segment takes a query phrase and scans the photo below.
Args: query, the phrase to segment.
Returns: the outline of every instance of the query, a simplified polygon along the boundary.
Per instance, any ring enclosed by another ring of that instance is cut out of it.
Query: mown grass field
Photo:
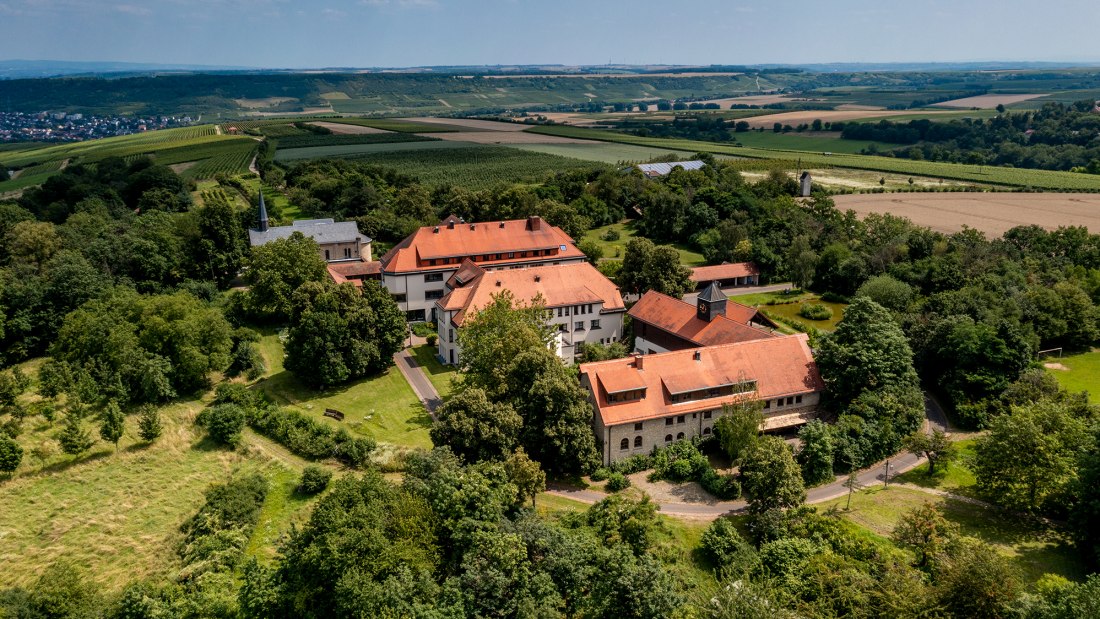
[[[391,368],[383,374],[322,391],[315,390],[303,384],[283,367],[283,347],[276,334],[267,334],[261,339],[260,348],[268,367],[267,376],[255,384],[277,404],[292,408],[336,426],[342,425],[350,430],[373,438],[378,442],[396,448],[431,448],[432,444],[428,434],[432,419],[396,367]],[[346,413],[345,421],[341,422],[322,416],[327,407]]]
[[[882,171],[938,178],[945,178],[1008,186],[1072,190],[1100,190],[1100,176],[1076,173],[922,161],[875,156],[835,153],[827,156],[821,152],[738,147],[693,140],[640,137],[608,131],[562,126],[539,126],[527,130],[535,133],[622,143],[661,148],[729,155],[748,158],[798,160],[806,167],[840,167]]]
[[[1067,369],[1053,369],[1049,370],[1064,388],[1072,392],[1088,391],[1092,402],[1100,402],[1100,349],[1090,352],[1064,356],[1060,358],[1048,358],[1043,361],[1047,363],[1059,363]]]
[[[441,397],[445,399],[449,396],[453,389],[453,381],[459,375],[453,366],[444,366],[436,357],[437,349],[426,344],[413,347],[412,352],[416,361],[420,366]]]
[[[622,260],[625,254],[626,247],[630,240],[639,235],[633,222],[628,221],[597,228],[589,231],[584,235],[584,240],[592,240],[599,244],[604,253],[602,260]],[[682,264],[688,267],[702,266],[707,263],[702,254],[683,244],[674,243],[670,244],[679,252]],[[607,240],[603,238],[607,231],[613,229],[619,231],[619,239],[612,241]]]

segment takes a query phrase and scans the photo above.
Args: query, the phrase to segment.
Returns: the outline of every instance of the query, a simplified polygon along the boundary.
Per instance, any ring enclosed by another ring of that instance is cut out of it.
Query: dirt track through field
[[[343,123],[325,122],[312,122],[311,125],[329,129],[333,134],[344,135],[382,134],[393,132],[371,127]]]
[[[419,134],[425,136],[450,141],[471,142],[481,144],[601,144],[597,141],[575,138],[571,138],[512,131],[466,131],[457,133],[437,133]]]
[[[998,237],[1011,228],[1023,225],[1037,225],[1047,229],[1054,229],[1060,226],[1085,226],[1093,233],[1100,232],[1100,194],[1074,193],[897,193],[893,194],[857,194],[834,196],[838,210],[852,209],[861,217],[871,213],[889,213],[908,218],[916,224],[947,233],[958,232],[965,225],[982,231],[991,237]]]
[[[823,122],[841,122],[859,119],[875,118],[914,114],[913,110],[811,110],[807,111],[797,111],[744,118],[737,120],[747,122],[753,128],[759,127],[772,128],[775,122],[796,127],[800,124],[811,124],[815,119],[819,119]],[[951,113],[945,110],[924,112],[930,115]]]
[[[1014,95],[998,94],[992,94],[969,97],[932,104],[936,107],[955,108],[969,109],[975,107],[983,109],[992,109],[1002,104],[1007,105],[1046,96],[1046,93],[1035,93],[1031,94],[1018,94]]]
[[[438,124],[487,131],[499,131],[504,132],[523,131],[531,126],[526,124],[459,118],[418,117],[414,118],[400,119],[408,121],[429,124]]]

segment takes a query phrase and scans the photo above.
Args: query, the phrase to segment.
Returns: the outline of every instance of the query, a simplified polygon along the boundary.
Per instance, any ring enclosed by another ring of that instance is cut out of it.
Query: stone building
[[[358,261],[371,262],[371,239],[360,233],[355,222],[335,222],[331,219],[296,220],[289,226],[270,227],[264,197],[260,193],[259,220],[257,228],[248,230],[250,245],[254,247],[276,240],[290,237],[293,233],[298,232],[318,243],[321,257],[327,262]]]

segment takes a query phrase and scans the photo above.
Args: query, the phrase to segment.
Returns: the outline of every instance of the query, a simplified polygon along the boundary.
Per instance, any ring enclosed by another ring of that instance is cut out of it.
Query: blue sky
[[[308,2],[285,0],[0,0],[0,58],[153,62],[271,67],[396,66],[475,64],[601,64],[607,62],[641,64],[719,64],[1007,60],[1100,61],[1096,30],[1100,23],[1100,0],[1019,1],[929,0],[773,0],[582,0],[320,0]]]

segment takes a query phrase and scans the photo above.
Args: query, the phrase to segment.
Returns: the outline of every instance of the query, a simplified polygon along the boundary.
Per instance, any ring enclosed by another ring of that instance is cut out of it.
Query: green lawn
[[[596,241],[604,250],[603,260],[621,260],[625,254],[626,246],[631,239],[639,235],[633,221],[628,221],[593,229],[585,234],[584,239]],[[671,244],[679,252],[682,264],[688,267],[703,266],[706,262],[702,254],[683,244],[673,243]],[[619,239],[612,241],[604,240],[603,236],[610,228],[618,231],[620,235]]]
[[[412,348],[412,353],[432,384],[444,400],[449,396],[453,387],[452,380],[457,377],[458,373],[453,366],[444,366],[436,357],[436,348],[425,344]]]
[[[846,497],[822,504],[818,507],[823,511],[833,507],[838,509],[842,517],[879,536],[888,537],[902,515],[927,502],[934,503],[942,509],[946,518],[958,525],[962,534],[983,540],[1011,559],[1020,570],[1026,584],[1033,585],[1043,574],[1052,573],[1074,580],[1081,580],[1087,571],[1065,533],[1056,528],[1027,521],[1017,515],[901,487],[876,488],[853,494],[850,511],[844,511]]]
[[[255,384],[277,403],[310,415],[337,426],[342,425],[352,430],[372,437],[378,442],[400,447],[419,448],[432,448],[428,433],[431,423],[431,418],[399,371],[392,367],[383,374],[325,390],[319,391],[304,385],[282,367],[282,345],[275,334],[268,334],[261,339],[260,347],[268,366],[268,376]],[[342,411],[346,416],[342,423],[323,416],[326,407]]]
[[[940,465],[933,476],[928,475],[928,467],[926,463],[894,478],[899,482],[917,485],[922,487],[938,489],[957,494],[977,497],[974,487],[976,480],[972,467],[975,456],[974,450],[976,439],[969,439],[954,442],[959,453],[956,460],[946,465]]]
[[[1089,391],[1091,401],[1100,401],[1100,350],[1095,350],[1091,352],[1071,355],[1060,358],[1050,358],[1043,360],[1047,363],[1059,363],[1067,369],[1049,369],[1063,387],[1072,392]]]
[[[835,329],[837,323],[841,320],[846,304],[828,302],[822,301],[818,295],[805,291],[793,290],[790,294],[785,291],[736,295],[730,297],[733,301],[761,309],[766,315],[825,331],[831,331]],[[824,320],[810,320],[799,315],[802,303],[813,303],[823,305],[832,310],[833,314],[831,318]]]

